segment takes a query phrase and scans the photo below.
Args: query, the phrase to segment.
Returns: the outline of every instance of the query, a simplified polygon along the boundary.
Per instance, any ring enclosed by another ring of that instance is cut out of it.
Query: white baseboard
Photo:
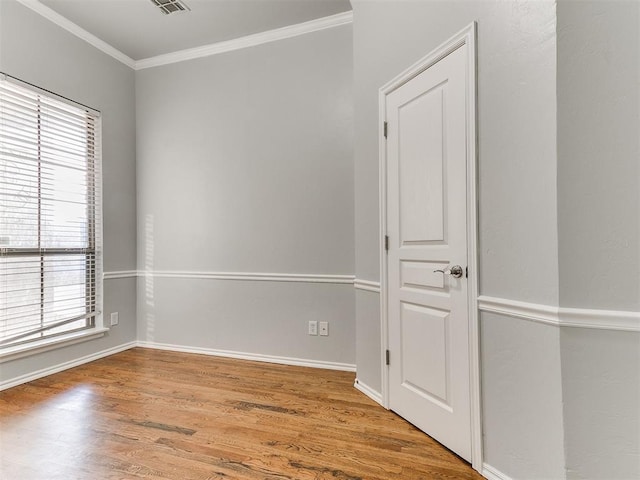
[[[355,372],[356,366],[352,364],[286,357],[231,351],[157,343],[141,341],[133,341],[66,362],[49,367],[17,377],[0,382],[0,391],[16,386],[81,365],[136,347],[173,351],[178,352],[202,354],[230,358],[288,365],[344,371]]]
[[[177,345],[143,341],[138,341],[137,346],[145,348],[173,351],[177,352],[201,354],[215,356],[245,360],[273,363],[294,366],[299,366],[344,371],[355,372],[356,368],[354,364],[350,364],[298,358],[249,353],[214,349],[198,347],[192,347]]]
[[[512,480],[510,477],[491,466],[486,463],[484,463],[482,467],[482,472],[480,472],[483,476],[489,480]]]
[[[383,404],[382,394],[360,381],[356,378],[354,383],[354,387],[362,393],[377,403],[381,405]]]
[[[1,382],[0,385],[0,391],[32,381],[50,375],[78,366],[91,362],[95,360],[121,352],[137,346],[137,342],[134,341],[114,347],[81,357],[73,360],[49,367]]]

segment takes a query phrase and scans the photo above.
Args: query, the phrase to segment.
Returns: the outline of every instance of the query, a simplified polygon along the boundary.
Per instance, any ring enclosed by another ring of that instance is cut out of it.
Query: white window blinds
[[[75,331],[94,327],[98,312],[101,282],[100,208],[100,119],[97,113],[85,107],[0,76],[0,349]]]

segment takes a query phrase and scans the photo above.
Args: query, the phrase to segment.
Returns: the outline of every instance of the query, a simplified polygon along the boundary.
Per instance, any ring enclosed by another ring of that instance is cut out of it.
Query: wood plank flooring
[[[481,479],[465,462],[396,415],[387,411],[353,388],[354,374],[348,373],[136,348],[26,384],[0,393],[0,478],[4,480],[83,480],[138,479],[205,480],[222,479],[298,480]]]

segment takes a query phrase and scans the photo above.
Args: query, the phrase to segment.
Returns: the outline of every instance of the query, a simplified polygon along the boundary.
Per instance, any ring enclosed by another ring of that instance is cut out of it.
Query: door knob
[[[455,278],[461,278],[463,274],[463,268],[459,265],[453,265],[455,266],[448,267],[443,270],[440,269],[434,270],[434,273],[437,272],[443,273],[445,275],[450,275],[454,277]]]

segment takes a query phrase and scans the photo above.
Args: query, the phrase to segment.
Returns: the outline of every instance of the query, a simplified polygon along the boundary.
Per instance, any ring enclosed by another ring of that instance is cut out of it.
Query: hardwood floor
[[[353,388],[353,373],[296,367],[136,348],[20,386],[0,392],[0,477],[4,480],[49,480],[158,479],[192,480],[234,479],[295,480],[482,479],[464,461],[400,418],[384,409]]]

